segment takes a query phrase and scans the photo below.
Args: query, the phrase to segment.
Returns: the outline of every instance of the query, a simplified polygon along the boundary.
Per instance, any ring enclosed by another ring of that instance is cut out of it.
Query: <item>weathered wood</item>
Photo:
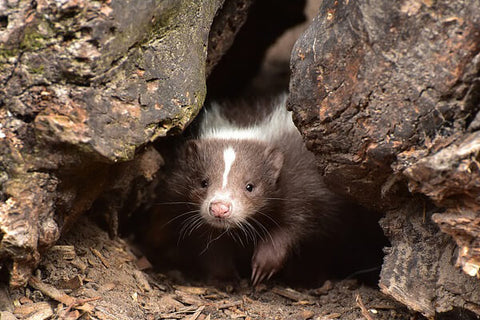
[[[247,18],[249,9],[253,1],[254,0],[227,0],[222,7],[215,18],[211,27],[208,44],[208,52],[206,70],[207,78],[213,70],[213,69],[232,45],[236,35],[244,24]]]
[[[478,274],[478,225],[479,207],[478,135],[480,52],[480,8],[477,1],[413,1],[393,2],[381,0],[369,1],[328,1],[323,1],[317,18],[297,42],[292,54],[289,106],[294,112],[295,121],[305,138],[307,145],[317,156],[319,167],[324,173],[326,182],[332,189],[349,196],[367,207],[388,212],[382,224],[393,244],[385,259],[380,284],[383,290],[412,308],[429,316],[458,306],[479,313],[479,283],[455,269],[452,255],[456,254],[451,239],[439,232],[432,220],[438,223],[442,231],[452,235],[462,247],[459,263],[464,269],[468,262],[470,274]],[[414,196],[413,192],[423,193],[431,199]],[[441,213],[444,207],[449,209],[449,216]]]
[[[157,137],[182,131],[201,108],[206,92],[207,47],[210,28],[224,0],[180,1],[52,1],[0,1],[0,199],[0,230],[3,236],[0,243],[1,262],[11,268],[11,286],[23,285],[39,259],[39,250],[54,244],[62,231],[74,225],[76,218],[90,208],[102,196],[112,224],[116,225],[119,208],[129,200],[136,200],[134,189],[145,185],[159,167],[161,159],[155,150],[142,148]],[[232,31],[217,38],[220,53],[213,48],[208,52],[217,59],[207,65],[210,70],[228,46],[219,42],[231,43],[239,27],[231,24]],[[233,22],[241,25],[245,8],[236,13],[232,4],[244,2],[238,0],[228,0],[230,7],[229,15],[241,17]],[[216,20],[230,21],[219,13]],[[128,160],[126,165],[114,164]]]
[[[432,316],[439,312],[446,312],[455,307],[464,308],[479,313],[478,304],[480,300],[480,291],[476,280],[455,267],[454,259],[457,249],[454,243],[431,222],[432,209],[427,209],[422,201],[413,202],[401,209],[389,212],[381,223],[391,242],[391,248],[388,248],[382,269],[379,286],[383,292],[390,295],[407,306],[428,316]]]

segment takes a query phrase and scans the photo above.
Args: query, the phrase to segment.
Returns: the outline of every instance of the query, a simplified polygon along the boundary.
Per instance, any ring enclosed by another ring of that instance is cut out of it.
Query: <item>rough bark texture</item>
[[[0,0],[0,201],[0,261],[11,270],[10,284],[16,287],[25,283],[31,271],[38,263],[41,250],[54,244],[63,231],[73,226],[77,218],[101,198],[113,227],[118,223],[118,209],[142,196],[135,190],[149,182],[161,163],[161,157],[155,150],[144,146],[158,137],[182,131],[201,108],[206,93],[205,76],[209,30],[224,0],[180,1],[89,1],[85,0],[59,1]],[[230,43],[245,17],[246,1],[230,0],[225,15],[239,17],[231,23],[232,30],[216,41]],[[213,56],[221,56],[229,45],[220,45],[209,52]],[[229,20],[220,13],[216,19]],[[209,69],[216,63],[210,62]]]
[[[469,275],[478,275],[480,242],[479,224],[480,216],[478,149],[480,138],[478,131],[480,55],[480,8],[477,1],[426,1],[408,0],[394,3],[382,0],[368,1],[326,1],[322,3],[318,17],[298,41],[292,53],[292,72],[289,105],[309,148],[317,155],[318,163],[329,186],[370,208],[387,212],[382,224],[392,243],[382,270],[380,285],[383,290],[408,306],[428,316],[456,307],[467,308],[480,314],[480,288],[477,281],[456,268],[454,242],[440,230],[451,235],[461,247],[458,263]],[[413,196],[419,192],[429,197]]]
[[[214,21],[210,31],[208,46],[208,52],[206,70],[207,77],[211,73],[213,69],[232,45],[236,35],[244,24],[247,18],[250,7],[253,1],[251,0],[231,0],[225,2]]]

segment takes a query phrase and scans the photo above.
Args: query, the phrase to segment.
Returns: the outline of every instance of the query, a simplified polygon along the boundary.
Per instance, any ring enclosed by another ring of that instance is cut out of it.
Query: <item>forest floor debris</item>
[[[85,319],[113,320],[140,319],[158,320],[165,319],[187,319],[196,320],[219,319],[270,319],[317,320],[340,319],[344,320],[421,319],[374,288],[362,286],[353,280],[327,281],[322,287],[309,289],[289,288],[284,284],[271,282],[252,288],[247,279],[238,283],[215,287],[196,283],[180,283],[170,276],[149,271],[140,271],[137,262],[145,265],[144,257],[135,257],[128,243],[121,239],[110,240],[107,233],[88,220],[83,218],[71,232],[45,254],[35,275],[31,278],[27,287],[10,291],[5,287],[0,288],[3,306],[2,319],[62,319],[66,320]]]

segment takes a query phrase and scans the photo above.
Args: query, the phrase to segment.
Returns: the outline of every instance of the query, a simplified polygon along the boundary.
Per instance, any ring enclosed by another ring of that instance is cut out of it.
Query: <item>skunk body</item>
[[[215,232],[215,240],[229,236],[238,242],[253,244],[251,279],[254,285],[273,275],[282,267],[294,248],[313,233],[319,234],[327,232],[335,215],[337,201],[335,196],[327,190],[316,167],[314,156],[308,151],[285,106],[286,97],[282,96],[268,106],[250,108],[250,112],[238,110],[229,117],[217,104],[207,111],[201,123],[199,137],[187,141],[178,152],[176,165],[167,181],[167,185],[175,201],[188,204],[188,208],[181,211],[183,223],[183,233],[188,235],[200,230],[211,229]]]

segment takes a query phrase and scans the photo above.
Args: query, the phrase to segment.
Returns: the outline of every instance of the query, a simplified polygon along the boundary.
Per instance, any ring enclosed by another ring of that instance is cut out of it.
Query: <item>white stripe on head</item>
[[[231,147],[229,147],[225,149],[223,154],[224,156],[225,169],[223,175],[223,179],[222,188],[225,188],[227,184],[228,180],[228,175],[230,171],[236,156],[234,149]]]

